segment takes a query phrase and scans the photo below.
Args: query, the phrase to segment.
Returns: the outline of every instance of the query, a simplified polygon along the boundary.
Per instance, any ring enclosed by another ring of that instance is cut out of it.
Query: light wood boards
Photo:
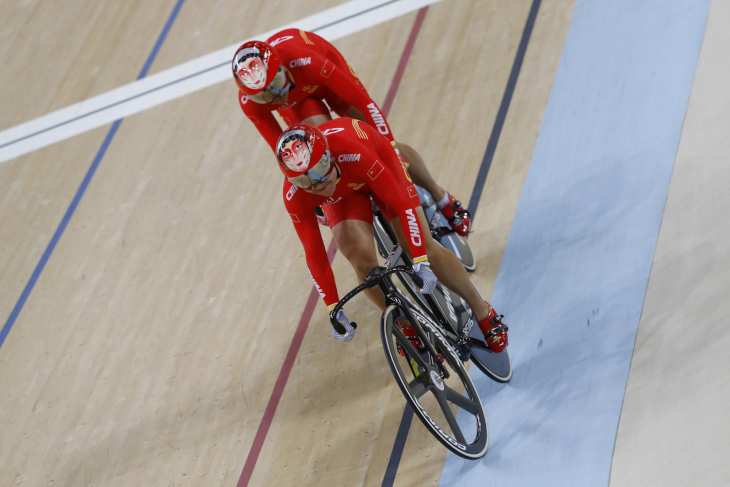
[[[222,442],[215,430],[228,429],[220,409],[229,411],[243,429],[255,429],[276,376],[265,369],[252,371],[244,364],[260,361],[280,364],[290,339],[274,335],[272,350],[259,346],[256,339],[267,336],[256,329],[277,322],[266,313],[300,314],[312,281],[298,264],[300,282],[275,287],[288,297],[273,297],[283,304],[274,310],[256,294],[269,295],[269,291],[250,282],[290,282],[286,263],[300,260],[302,253],[294,234],[287,233],[293,254],[271,252],[277,267],[260,268],[260,256],[278,236],[273,220],[286,221],[282,205],[258,213],[260,220],[251,222],[246,215],[262,201],[271,201],[272,186],[280,184],[276,174],[266,171],[268,185],[257,175],[240,173],[253,160],[270,161],[269,147],[260,141],[245,156],[229,140],[258,140],[258,135],[237,107],[235,86],[220,86],[126,120],[21,316],[0,353],[3,389],[0,482],[76,484],[135,485],[151,475],[157,485],[199,469],[213,483],[230,475],[235,485],[253,433],[239,445],[237,432]],[[6,278],[18,284],[12,290],[4,286],[3,298],[12,307],[104,137],[104,128],[4,164],[5,188],[19,188],[5,197],[9,217],[2,221],[12,249]],[[226,330],[211,329],[220,317],[220,303],[232,304],[221,319],[242,334],[224,337],[234,355],[215,362],[218,353],[205,345],[206,337],[220,336]],[[155,23],[154,33],[144,47],[128,55],[131,73],[138,73],[173,5]],[[222,250],[214,239],[212,251],[201,250],[216,262],[201,270],[198,249],[210,240],[208,225],[234,239]],[[246,376],[246,392],[236,377],[196,363],[194,352],[202,362],[212,361]],[[203,272],[211,268],[242,277],[246,284],[238,288],[222,276]],[[201,435],[211,439],[191,456],[178,456]],[[195,427],[186,426],[186,414],[206,417]],[[255,266],[241,270],[235,262],[242,257]],[[250,349],[242,353],[238,345],[247,335]],[[221,177],[231,190],[221,199]],[[201,410],[224,421],[213,425]],[[228,443],[223,454],[209,445]],[[240,326],[248,319],[257,324],[252,329]],[[259,415],[247,419],[245,412],[249,407]],[[239,5],[239,18],[252,10]],[[213,176],[206,190],[202,175]],[[234,401],[226,400],[230,390],[237,390]],[[68,154],[62,146],[71,144],[76,152]],[[27,162],[37,157],[40,168]],[[225,38],[216,47],[235,41]],[[16,271],[16,262],[29,264]],[[27,247],[37,243],[35,255]],[[251,224],[263,231],[251,233]],[[251,239],[235,240],[246,233]],[[139,26],[130,25],[133,36]],[[241,449],[234,456],[230,447]],[[184,379],[192,372],[196,379]]]
[[[0,72],[0,130],[101,93],[133,80],[137,77],[174,3],[168,0],[142,9],[141,2],[30,2],[5,2],[0,6],[3,41],[0,46],[3,57],[3,68]],[[108,128],[101,128],[0,165],[0,289],[0,316],[8,317],[65,212],[104,138]]]
[[[0,104],[3,108],[0,124],[2,130],[107,91],[136,79],[145,61],[175,4],[174,0],[151,3],[135,0],[122,2],[82,0],[70,2],[42,2],[38,0],[20,2],[4,2],[0,7],[2,41],[0,47],[4,67],[0,72]]]
[[[233,84],[218,85],[126,119],[6,343],[0,350],[0,483],[72,485],[235,485],[311,288],[301,248],[280,200],[280,174],[269,165],[270,150],[238,108]],[[362,297],[348,306],[348,314],[360,323],[357,339],[346,346],[330,338],[325,308],[318,304],[250,485],[380,485],[404,404],[383,357],[377,326],[378,311]],[[439,181],[463,200],[468,200],[531,2],[465,2],[446,0],[430,8],[389,118],[397,137],[419,149]],[[539,16],[471,240],[480,265],[473,279],[487,296],[491,290],[570,19],[572,0],[545,0]],[[3,198],[3,246],[9,249],[0,278],[4,289],[0,308],[7,316],[107,131],[100,129],[0,165],[0,186],[13,189]],[[118,7],[102,3],[96,18],[105,18],[78,41],[72,25],[58,24],[55,37],[84,45],[94,38],[99,60],[111,52],[121,66],[93,82],[80,68],[69,67],[63,96],[42,98],[2,122],[6,127],[109,89],[135,78],[174,3],[168,2],[150,11],[131,3],[118,33],[105,38]],[[294,7],[281,14],[274,3],[249,4],[187,0],[151,71],[155,72],[339,2],[291,3]],[[410,14],[335,42],[375,98],[382,102],[416,15]],[[414,421],[397,485],[437,485],[446,452]],[[333,266],[341,291],[356,285],[350,265],[338,255]],[[0,79],[0,87],[23,94],[13,76]],[[85,62],[80,46],[65,62],[70,66]],[[43,30],[50,12],[25,28]],[[27,52],[42,52],[42,45],[31,44]]]
[[[730,287],[730,255],[728,251],[730,199],[726,188],[730,173],[727,160],[730,156],[727,78],[730,73],[726,52],[730,36],[726,26],[730,20],[730,4],[715,0],[711,5],[703,43],[678,150],[635,346],[618,432],[611,472],[610,486],[644,485],[649,486],[726,485],[730,482],[730,465],[727,460],[730,453],[730,414],[727,406],[730,401],[729,359],[727,352],[730,342],[725,305]]]

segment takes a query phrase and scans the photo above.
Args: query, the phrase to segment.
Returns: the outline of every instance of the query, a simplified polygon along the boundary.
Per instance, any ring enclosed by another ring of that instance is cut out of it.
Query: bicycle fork
[[[412,325],[424,347],[428,350],[430,356],[436,358],[435,365],[438,369],[443,379],[448,379],[451,375],[438,358],[439,354],[435,349],[428,337],[421,324],[416,318],[407,304],[402,301],[400,297],[391,297],[395,293],[382,281],[380,285],[386,297],[386,307],[390,305],[396,305],[405,316],[405,318]],[[418,367],[414,360],[411,356],[410,361],[411,368]],[[414,372],[417,377],[419,374],[415,368]]]

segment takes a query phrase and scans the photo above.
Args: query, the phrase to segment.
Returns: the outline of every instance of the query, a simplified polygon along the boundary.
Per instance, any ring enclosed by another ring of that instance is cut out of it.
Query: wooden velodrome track
[[[25,300],[0,351],[0,485],[237,486],[248,460],[248,485],[381,486],[405,405],[383,356],[377,327],[378,311],[362,296],[349,305],[348,315],[360,324],[356,340],[346,346],[330,338],[325,306],[318,301],[310,320],[303,320],[313,288],[301,247],[280,200],[281,177],[267,145],[239,109],[232,79],[125,118],[106,148],[109,124],[0,164],[0,316],[11,316],[20,299]],[[423,155],[436,180],[464,201],[469,200],[533,1],[444,0],[334,41],[379,104],[392,87],[398,88],[388,118],[396,138],[412,145]],[[0,72],[0,131],[135,81],[177,2],[40,1],[0,5],[4,67]],[[574,0],[543,0],[479,205],[470,241],[478,262],[473,281],[486,297],[491,293],[544,114],[574,7]],[[150,75],[342,3],[336,0],[249,2],[185,0],[151,66]],[[438,485],[447,452],[414,420],[400,461],[395,486]],[[22,293],[73,201],[79,203],[28,295]],[[356,285],[354,272],[340,255],[332,263],[340,291]],[[288,355],[293,362],[274,415],[270,400]],[[73,199],[96,155],[102,158],[82,198]],[[392,84],[409,38],[416,39],[399,84]],[[302,346],[289,349],[298,329]],[[332,239],[329,230],[321,230],[326,244]],[[420,14],[420,32],[412,30]]]

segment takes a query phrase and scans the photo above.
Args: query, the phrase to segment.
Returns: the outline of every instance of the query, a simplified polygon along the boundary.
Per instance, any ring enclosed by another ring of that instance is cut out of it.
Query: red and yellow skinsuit
[[[394,139],[386,120],[340,52],[328,42],[316,34],[296,29],[286,29],[270,37],[266,42],[276,50],[284,67],[288,70],[294,88],[289,91],[286,102],[282,104],[273,103],[259,104],[249,100],[247,96],[239,91],[239,102],[243,111],[267,141],[273,150],[282,130],[272,112],[277,110],[287,125],[299,123],[310,116],[320,114],[329,114],[329,110],[323,101],[340,116],[345,116],[345,111],[351,106],[357,108],[365,117],[367,122],[392,143]]]
[[[348,118],[341,118],[321,124],[318,128],[326,135],[331,154],[339,172],[339,179],[334,194],[329,197],[312,194],[285,181],[283,189],[284,202],[300,239],[304,247],[308,266],[316,287],[329,308],[339,301],[334,276],[330,266],[315,214],[313,210],[316,206],[336,205],[345,209],[362,208],[365,201],[371,224],[370,195],[389,221],[399,216],[403,232],[407,237],[414,263],[425,262],[427,258],[423,234],[415,208],[421,205],[417,193],[404,167],[387,139],[380,135],[377,130],[367,124]]]

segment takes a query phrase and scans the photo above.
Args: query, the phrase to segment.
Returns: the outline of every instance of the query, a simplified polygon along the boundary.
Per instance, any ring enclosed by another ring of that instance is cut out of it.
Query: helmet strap
[[[336,183],[340,183],[339,182],[341,178],[341,172],[335,158],[333,156],[332,159],[332,164],[333,164],[336,171]]]
[[[288,91],[293,91],[296,87],[293,76],[289,70],[284,67],[283,68],[286,73],[289,83]]]

